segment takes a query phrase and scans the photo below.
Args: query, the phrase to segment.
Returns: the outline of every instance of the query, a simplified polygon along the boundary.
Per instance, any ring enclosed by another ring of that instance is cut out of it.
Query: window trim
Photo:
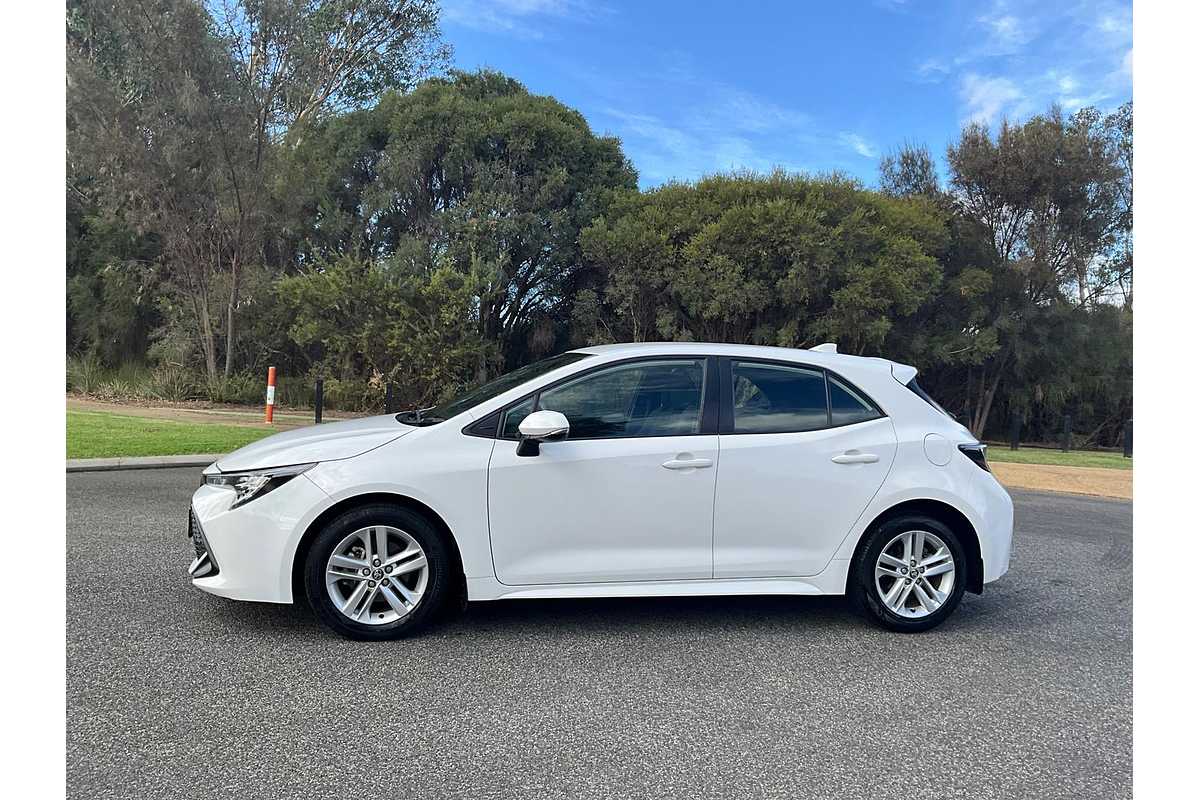
[[[507,438],[502,435],[504,418],[508,411],[531,398],[535,398],[534,411],[539,410],[541,393],[605,369],[641,362],[684,361],[701,361],[704,372],[703,401],[700,414],[700,430],[693,433],[678,433],[649,436],[622,436],[569,438],[563,441],[601,441],[627,439],[666,438],[675,438],[687,436],[713,435],[717,433],[721,395],[718,374],[718,357],[702,353],[688,354],[670,353],[672,354],[636,356],[600,363],[563,377],[527,393],[462,429],[463,434],[502,441],[517,442],[520,438]],[[480,423],[490,423],[494,414],[496,418],[493,430],[479,429]]]
[[[871,396],[841,374],[820,365],[801,362],[751,357],[723,356],[718,358],[721,375],[721,396],[718,432],[721,436],[735,435],[739,436],[813,433],[861,424],[887,418],[887,414]],[[788,367],[823,374],[825,387],[827,424],[823,427],[800,430],[758,431],[738,431],[734,430],[733,387],[732,364],[733,362]],[[830,386],[831,376],[868,403],[880,416],[871,419],[833,425]]]

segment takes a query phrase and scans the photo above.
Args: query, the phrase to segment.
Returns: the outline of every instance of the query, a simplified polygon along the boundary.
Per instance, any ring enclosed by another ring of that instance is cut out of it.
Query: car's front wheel
[[[408,509],[386,505],[371,505],[351,510],[335,518],[319,533],[310,548],[305,567],[305,588],[311,607],[323,622],[346,637],[367,640],[393,639],[408,635],[432,621],[453,591],[452,564],[443,536],[425,517]]]
[[[956,608],[962,597],[966,581],[966,561],[963,549],[953,532],[938,520],[922,515],[909,515],[888,520],[871,531],[851,570],[848,591],[856,605],[874,621],[888,629],[901,632],[918,632],[928,630],[942,623]]]

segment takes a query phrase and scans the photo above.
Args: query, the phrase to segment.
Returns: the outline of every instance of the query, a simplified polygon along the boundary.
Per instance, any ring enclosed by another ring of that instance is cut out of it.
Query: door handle
[[[705,468],[710,468],[713,464],[712,459],[702,458],[693,458],[691,459],[672,459],[663,463],[662,467],[672,470],[681,470]]]
[[[839,464],[857,464],[874,463],[879,460],[879,456],[872,453],[862,453],[855,451],[849,451],[833,457],[832,462]]]

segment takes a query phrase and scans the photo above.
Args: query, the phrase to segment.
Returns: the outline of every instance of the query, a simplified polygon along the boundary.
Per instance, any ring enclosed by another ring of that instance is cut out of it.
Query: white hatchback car
[[[289,603],[303,593],[318,616],[337,632],[359,639],[388,639],[407,634],[433,619],[440,609],[464,602],[513,598],[783,594],[847,594],[870,617],[893,631],[922,631],[941,623],[968,590],[977,593],[1008,569],[1013,519],[1012,500],[988,470],[984,447],[918,387],[914,368],[889,361],[837,354],[829,344],[810,350],[715,344],[659,343],[590,347],[532,363],[434,409],[339,422],[277,434],[230,454],[206,469],[188,518],[197,556],[190,569],[193,584],[209,593],[242,600]]]

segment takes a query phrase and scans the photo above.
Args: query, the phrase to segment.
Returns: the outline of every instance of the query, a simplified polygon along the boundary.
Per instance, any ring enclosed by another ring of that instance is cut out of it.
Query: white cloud
[[[592,18],[604,10],[585,0],[442,0],[442,17],[445,21],[481,31],[504,34],[527,39],[541,39],[544,34],[541,26],[547,19]]]
[[[696,127],[730,129],[751,133],[763,133],[788,129],[797,130],[810,126],[811,120],[808,114],[781,106],[758,96],[730,86],[717,85],[712,87],[712,97],[705,102],[702,110],[695,115],[693,122]]]
[[[951,69],[943,60],[936,58],[928,58],[916,67],[916,75],[921,81],[931,83],[936,83],[942,80],[950,73]]]
[[[982,47],[981,55],[989,56],[1010,55],[1018,52],[1036,36],[1035,24],[1030,19],[1022,19],[1010,13],[995,13],[979,17],[977,21],[984,29],[987,35]]]
[[[1011,80],[1004,77],[984,76],[974,73],[969,73],[962,77],[960,85],[960,96],[965,106],[966,120],[990,125],[1002,117],[1018,115],[1027,106],[1024,92]]]
[[[862,157],[874,159],[878,156],[878,149],[859,134],[848,132],[844,132],[839,135],[839,140],[842,144],[855,152]]]

